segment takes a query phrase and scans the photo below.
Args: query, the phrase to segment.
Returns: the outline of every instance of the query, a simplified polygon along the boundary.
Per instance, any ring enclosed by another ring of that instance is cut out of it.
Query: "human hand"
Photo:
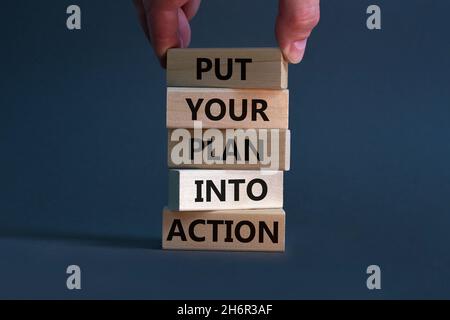
[[[183,48],[188,47],[191,39],[191,31],[189,22],[195,15],[200,5],[201,0],[133,0],[137,10],[142,27],[154,50],[162,65],[165,67],[166,53],[169,48]],[[277,40],[285,58],[291,63],[299,63],[303,58],[306,46],[307,40],[319,20],[320,14],[319,4],[320,0],[279,0],[279,11],[276,23],[276,34]]]

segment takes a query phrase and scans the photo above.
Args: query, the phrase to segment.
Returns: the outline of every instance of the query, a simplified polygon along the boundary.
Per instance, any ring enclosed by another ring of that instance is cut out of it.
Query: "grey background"
[[[322,1],[322,21],[311,37],[304,63],[290,67],[290,125],[293,136],[292,170],[285,174],[285,209],[287,213],[287,250],[284,254],[160,251],[161,211],[167,200],[166,133],[165,124],[165,77],[139,27],[131,1],[77,0],[82,10],[82,31],[67,31],[65,9],[72,1],[2,1],[0,25],[1,46],[0,109],[0,298],[292,298],[450,298],[449,250],[450,202],[450,115],[448,14],[450,3],[444,0],[374,1]],[[194,47],[275,46],[274,29],[277,1],[207,0],[192,23]],[[375,3],[382,7],[382,31],[368,31],[365,26],[367,5]],[[382,270],[382,291],[369,291],[366,287],[366,266],[378,263]],[[67,291],[65,269],[71,263],[82,268],[82,291]]]

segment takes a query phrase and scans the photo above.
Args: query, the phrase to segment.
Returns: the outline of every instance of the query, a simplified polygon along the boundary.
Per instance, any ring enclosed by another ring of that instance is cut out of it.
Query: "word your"
[[[234,225],[234,220],[229,220],[197,219],[192,221],[188,226],[183,226],[181,219],[173,219],[166,241],[172,241],[174,237],[179,237],[183,241],[188,241],[187,236],[194,242],[203,242],[207,241],[218,242],[235,242],[248,243],[254,241],[257,236],[258,243],[263,243],[267,237],[273,243],[278,243],[279,239],[279,228],[278,221],[273,221],[273,225],[271,227],[264,221],[259,221],[256,225],[252,222],[247,220],[240,221]],[[203,226],[201,229],[202,233],[198,232],[199,226]],[[212,239],[207,239],[207,235],[210,235]],[[206,228],[210,228],[209,232]]]
[[[236,114],[235,108],[236,100],[234,99],[230,99],[226,102],[219,98],[215,98],[209,99],[203,104],[205,99],[201,98],[197,99],[195,104],[191,98],[186,98],[186,101],[191,111],[191,120],[197,120],[197,115],[199,110],[203,105],[205,114],[207,118],[213,121],[221,121],[227,114],[228,110],[230,118],[235,121],[243,121],[247,118],[248,112],[248,106],[249,102],[248,99],[242,99],[240,103],[241,107],[241,115]],[[269,121],[269,119],[264,111],[267,109],[268,105],[267,101],[262,99],[251,99],[250,103],[251,109],[250,113],[251,121],[257,121],[258,114],[264,121]],[[217,114],[213,114],[213,108],[217,111],[217,107],[219,108],[219,112]]]
[[[252,62],[252,59],[248,58],[237,58],[233,59],[228,57],[226,64],[226,71],[223,75],[221,72],[221,67],[224,63],[222,62],[220,58],[215,58],[213,63],[213,60],[208,58],[197,58],[197,80],[202,80],[202,75],[212,70],[213,64],[214,62],[214,69],[216,78],[220,80],[228,80],[232,78],[233,74],[233,62],[240,65],[240,80],[246,80],[246,64]]]

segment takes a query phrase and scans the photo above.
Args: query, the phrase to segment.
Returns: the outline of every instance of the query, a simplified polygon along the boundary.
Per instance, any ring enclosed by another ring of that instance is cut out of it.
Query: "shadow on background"
[[[112,247],[121,248],[132,248],[158,250],[161,250],[161,239],[154,237],[141,237],[121,235],[108,235],[94,234],[56,230],[15,229],[0,229],[0,239],[24,239],[36,241],[53,241],[61,243],[82,245],[89,246]]]

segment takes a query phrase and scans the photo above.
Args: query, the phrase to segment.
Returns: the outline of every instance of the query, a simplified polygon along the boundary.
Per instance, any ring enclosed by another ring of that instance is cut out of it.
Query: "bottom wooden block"
[[[204,211],[172,211],[165,208],[163,214],[163,236],[162,243],[163,249],[202,250],[225,250],[248,251],[284,251],[285,247],[285,213],[283,209],[260,209],[238,210]]]

